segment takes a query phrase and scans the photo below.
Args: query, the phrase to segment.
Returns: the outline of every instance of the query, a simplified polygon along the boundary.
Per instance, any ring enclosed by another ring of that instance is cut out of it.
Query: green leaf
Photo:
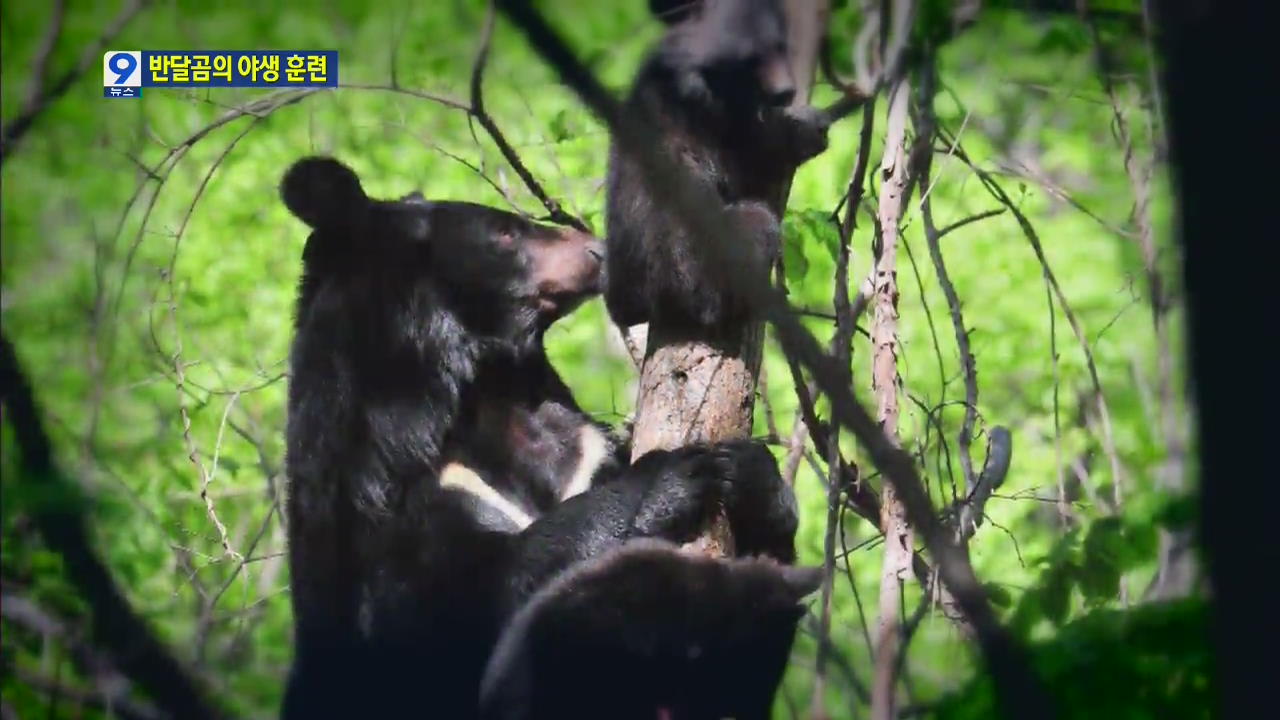
[[[567,109],[562,109],[553,116],[549,124],[549,128],[552,138],[557,142],[563,142],[573,137],[569,125],[569,115]]]
[[[788,211],[784,217],[783,226],[784,244],[789,245],[798,245],[806,247],[821,246],[833,260],[837,259],[840,241],[838,229],[832,220],[829,212],[824,210],[808,209],[796,211]]]
[[[1083,545],[1086,564],[1098,561],[1107,561],[1115,565],[1123,553],[1124,535],[1124,525],[1119,517],[1105,517],[1097,520],[1091,525]]]
[[[797,284],[804,281],[808,271],[809,264],[800,242],[786,242],[783,246],[783,260],[786,278],[789,284]]]
[[[1004,609],[1012,606],[1013,602],[1012,594],[1004,586],[997,583],[984,583],[984,588],[991,603],[997,607]]]
[[[1121,546],[1121,567],[1125,570],[1138,566],[1155,558],[1158,548],[1158,536],[1156,526],[1148,522],[1132,522],[1125,525],[1125,541]]]
[[[32,573],[36,575],[47,574],[56,574],[61,572],[62,566],[62,556],[58,553],[50,550],[42,549],[36,549],[31,551],[30,562]]]
[[[1089,39],[1083,26],[1075,22],[1059,22],[1050,26],[1041,39],[1036,49],[1040,52],[1047,52],[1060,51],[1073,54],[1081,52],[1089,46]]]
[[[1087,600],[1096,602],[1110,600],[1115,598],[1119,595],[1121,573],[1118,565],[1112,562],[1104,560],[1096,560],[1082,567],[1079,579],[1081,589]]]
[[[1049,571],[1044,584],[1039,591],[1040,605],[1044,612],[1045,617],[1056,624],[1062,623],[1065,619],[1069,610],[1072,585],[1073,566],[1064,564],[1055,567]]]
[[[1163,527],[1173,530],[1185,529],[1193,524],[1198,515],[1198,499],[1189,495],[1172,499],[1157,515],[1157,523]]]

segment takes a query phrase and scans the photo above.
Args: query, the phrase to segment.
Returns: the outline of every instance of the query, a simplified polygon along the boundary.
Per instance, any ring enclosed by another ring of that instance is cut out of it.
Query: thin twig
[[[1118,511],[1123,497],[1123,483],[1122,470],[1115,444],[1109,408],[1104,395],[1100,378],[1088,336],[1066,297],[1048,261],[1037,231],[1026,216],[988,172],[977,166],[961,148],[957,146],[955,156],[968,165],[991,195],[1011,212],[1040,263],[1045,280],[1052,290],[1063,313],[1067,319],[1084,356],[1092,385],[1093,400],[1102,422],[1102,442],[1111,466],[1113,481],[1113,503]],[[939,132],[945,141],[948,133],[940,128]]]
[[[103,49],[122,32],[128,24],[146,4],[145,0],[130,0],[120,12],[107,26],[99,37],[85,48],[76,64],[45,89],[43,79],[47,57],[42,61],[39,54],[35,60],[37,76],[35,82],[41,90],[30,95],[22,110],[0,130],[0,164],[10,155],[44,112],[69,91],[73,85],[101,59]],[[55,8],[52,20],[51,37],[47,37],[48,48],[41,47],[39,53],[52,52],[62,22],[61,1]]]
[[[1065,471],[1062,446],[1061,409],[1060,395],[1061,387],[1060,359],[1056,338],[1056,313],[1054,305],[1054,299],[1051,288],[1046,284],[1045,288],[1049,326],[1050,356],[1051,360],[1053,391],[1052,396],[1056,479],[1057,483],[1057,509],[1060,525],[1063,532],[1071,527],[1072,517],[1069,509],[1065,478]]]
[[[970,449],[974,430],[978,400],[978,389],[976,363],[963,317],[960,298],[949,275],[942,253],[940,241],[942,235],[934,223],[931,199],[926,192],[919,205],[930,257],[939,284],[946,299],[964,380],[965,395],[963,423],[956,440],[960,463],[965,479],[965,495],[973,495],[977,480],[973,467]],[[933,47],[926,47],[921,64],[922,83],[917,119],[917,146],[920,152],[915,157],[919,164],[920,184],[931,189],[930,175],[933,164],[933,155],[930,145],[937,124],[933,107],[935,87],[937,80],[936,56]]]
[[[388,85],[360,83],[344,83],[338,86],[343,89],[390,92],[429,101],[451,109],[469,113],[471,109],[466,102],[443,95],[399,86],[394,84]]]
[[[182,335],[177,313],[177,302],[175,282],[176,263],[183,237],[189,221],[213,174],[240,141],[261,122],[263,118],[254,118],[228,145],[214,161],[198,186],[175,234],[173,248],[164,278],[168,289],[168,313],[174,336],[174,348],[170,358],[176,379],[183,440],[191,463],[197,468],[200,484],[200,496],[204,503],[207,515],[216,529],[225,556],[239,561],[243,557],[232,548],[225,525],[219,518],[208,489],[214,476],[200,459],[198,450],[191,433],[191,419],[184,390],[186,382],[185,368],[182,358]],[[227,419],[225,413],[219,429],[219,440]]]
[[[65,19],[66,0],[56,0],[52,5],[49,26],[36,51],[32,64],[32,77],[26,100],[26,107],[33,107],[39,104],[44,94],[49,65],[53,53],[61,34]]]
[[[940,240],[953,231],[973,223],[996,216],[1003,214],[1006,210],[1003,208],[997,208],[963,218],[941,228],[936,231],[937,237]]]
[[[1107,220],[1080,201],[1064,189],[1053,182],[1042,174],[1033,170],[1020,161],[1000,162],[994,173],[1014,177],[1032,182],[1044,190],[1050,195],[1066,203],[1094,221],[1109,232],[1125,240],[1133,240],[1135,234]]]
[[[111,305],[110,313],[113,319],[118,318],[124,293],[134,259],[146,233],[150,217],[168,178],[181,160],[195,145],[216,130],[241,118],[252,117],[257,122],[278,110],[317,94],[316,89],[289,89],[271,93],[227,111],[207,125],[195,131],[178,143],[168,148],[166,153],[137,185],[118,218],[112,237],[117,238],[122,234],[125,224],[152,178],[159,178],[144,211],[137,230],[126,253],[120,275],[121,279]],[[107,342],[108,352],[114,347],[114,343]],[[109,327],[117,327],[121,323],[111,322]],[[103,362],[109,365],[109,358]]]
[[[130,606],[108,569],[93,551],[81,501],[73,496],[72,502],[51,503],[33,508],[37,524],[47,545],[62,556],[69,579],[93,612],[95,637],[114,655],[124,673],[148,691],[153,699],[175,717],[213,720],[217,715],[206,703],[193,680],[157,639]],[[20,482],[38,485],[60,497],[73,493],[76,483],[61,473],[55,464],[50,441],[42,425],[34,396],[8,339],[0,334],[0,393],[20,451]]]
[[[827,511],[823,545],[823,581],[821,589],[817,652],[815,662],[813,694],[811,700],[811,716],[818,718],[827,718],[825,706],[826,666],[832,651],[830,636],[832,603],[835,573],[835,544],[841,506],[841,471],[844,466],[837,441],[838,435],[833,433],[829,439],[830,444],[827,450],[828,484],[827,493]]]
[[[150,704],[120,696],[107,687],[82,688],[67,684],[58,678],[49,678],[21,666],[13,667],[13,674],[18,681],[33,689],[50,692],[51,700],[59,696],[64,696],[79,706],[93,708],[108,713],[107,717],[116,717],[122,720],[163,720],[166,715]],[[50,711],[49,717],[61,717],[51,701],[48,707]],[[78,712],[72,716],[79,716]]]
[[[848,545],[848,537],[845,531],[844,519],[847,514],[842,511],[840,515],[838,535],[840,539],[842,557],[848,584],[853,595],[859,619],[859,628],[868,656],[874,656],[874,644],[871,637],[870,629],[865,610],[849,558],[851,551]]]
[[[519,155],[507,140],[494,120],[485,108],[483,94],[483,79],[490,48],[496,13],[493,2],[488,2],[485,20],[471,75],[470,88],[470,114],[485,130],[506,160],[531,192],[542,204],[548,213],[548,220],[573,227],[584,232],[591,232],[585,222],[564,210],[561,204],[550,196],[525,165]]]
[[[826,455],[828,471],[827,517],[824,538],[824,577],[815,670],[815,682],[811,705],[814,716],[825,716],[824,700],[826,663],[830,652],[831,599],[834,587],[835,539],[839,517],[842,487],[861,487],[857,466],[841,457],[837,432],[813,434],[817,422],[810,392],[797,394],[802,407],[801,417],[811,426],[809,431]],[[845,381],[850,382],[852,346],[856,318],[852,312],[848,288],[852,236],[856,226],[856,211],[863,195],[869,159],[875,104],[872,96],[863,109],[863,121],[860,144],[846,191],[845,214],[837,226],[840,241],[833,292],[833,304],[836,328],[829,351],[845,374]],[[803,386],[797,365],[788,361],[798,391]]]
[[[1147,283],[1152,322],[1156,343],[1160,428],[1167,452],[1157,471],[1157,484],[1167,492],[1178,493],[1186,489],[1182,470],[1184,453],[1183,431],[1178,417],[1173,375],[1174,351],[1170,337],[1169,322],[1172,303],[1160,267],[1150,207],[1151,181],[1155,163],[1154,156],[1141,163],[1137,156],[1136,142],[1112,80],[1113,68],[1096,22],[1083,3],[1080,10],[1092,35],[1098,72],[1112,111],[1115,131],[1123,153],[1123,165],[1134,196],[1133,220],[1136,224]],[[1192,558],[1180,549],[1185,545],[1186,533],[1172,533],[1162,529],[1157,574],[1147,589],[1147,596],[1168,597],[1188,592],[1193,579]],[[1157,112],[1159,105],[1159,86],[1155,83],[1154,70],[1157,59],[1153,53],[1148,2],[1142,2],[1143,29],[1152,73],[1150,90]],[[1152,145],[1159,146],[1153,130]]]

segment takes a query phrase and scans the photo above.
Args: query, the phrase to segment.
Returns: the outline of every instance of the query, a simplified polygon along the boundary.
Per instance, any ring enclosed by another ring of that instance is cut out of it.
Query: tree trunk
[[[1273,236],[1275,193],[1272,184],[1249,179],[1252,172],[1267,167],[1248,151],[1272,143],[1277,115],[1267,92],[1259,92],[1257,71],[1274,61],[1274,27],[1265,4],[1160,0],[1156,38],[1162,45],[1170,154],[1177,205],[1187,317],[1199,473],[1200,539],[1211,588],[1210,619],[1215,661],[1216,717],[1250,717],[1275,696],[1275,665],[1257,659],[1274,655],[1274,595],[1263,590],[1265,577],[1280,563],[1280,545],[1275,541],[1276,469],[1275,353],[1273,349],[1280,335],[1269,290],[1275,283],[1275,269],[1252,239]],[[1246,150],[1238,160],[1224,162],[1224,147]]]
[[[650,324],[647,353],[642,367],[632,445],[632,461],[652,449],[670,449],[689,444],[747,437],[751,431],[756,381],[760,365],[762,324],[756,321],[743,335],[739,342],[719,347],[699,341],[671,341],[664,335],[664,328]],[[693,543],[693,548],[713,556],[729,556],[735,551],[726,518],[719,514],[706,535]]]
[[[878,207],[881,241],[874,274],[872,344],[872,385],[877,400],[878,418],[886,436],[896,443],[899,411],[897,357],[898,288],[896,282],[896,254],[900,224],[910,184],[905,134],[910,83],[901,77],[894,80],[890,88],[885,150],[881,165],[882,183]],[[871,711],[872,720],[892,720],[895,714],[894,694],[900,650],[899,616],[902,581],[911,570],[913,555],[913,532],[892,483],[884,483],[881,510],[881,528],[885,538],[876,638],[876,658]]]

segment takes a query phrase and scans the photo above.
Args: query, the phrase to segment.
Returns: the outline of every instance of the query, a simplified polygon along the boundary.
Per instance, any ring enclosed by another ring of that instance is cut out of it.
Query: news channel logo
[[[237,87],[245,88],[337,87],[339,78],[338,55],[337,51],[303,50],[265,51],[135,51],[116,50],[106,52],[103,57],[105,98],[141,98],[142,88],[165,88]]]

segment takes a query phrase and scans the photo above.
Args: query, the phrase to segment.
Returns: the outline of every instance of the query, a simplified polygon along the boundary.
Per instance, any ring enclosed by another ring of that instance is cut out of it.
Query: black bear
[[[788,58],[786,21],[778,0],[650,0],[651,11],[667,25],[667,32],[639,69],[626,108],[659,130],[667,152],[687,168],[694,179],[714,187],[736,226],[733,231],[768,260],[778,251],[782,185],[798,165],[825,150],[830,115],[810,108],[786,109],[796,93]],[[735,325],[744,319],[740,296],[732,292],[723,269],[699,266],[688,238],[668,209],[653,201],[638,164],[615,146],[611,151],[607,185],[608,274],[627,281],[610,283],[604,294],[613,321],[624,328],[658,318],[672,330],[697,329],[700,334]],[[768,283],[766,274],[738,282]]]
[[[602,263],[600,243],[584,233],[538,225],[516,215],[470,203],[429,201],[416,194],[393,202],[369,199],[352,170],[330,158],[310,158],[298,162],[286,173],[280,190],[287,208],[313,228],[304,250],[291,361],[287,432],[289,554],[296,634],[296,655],[283,707],[286,718],[373,716],[476,717],[485,662],[508,619],[558,573],[640,536],[683,542],[695,538],[716,506],[724,504],[742,549],[791,562],[796,522],[794,500],[766,449],[741,441],[650,453],[629,467],[617,461],[617,448],[580,409],[545,357],[541,337],[551,323],[600,290]],[[723,602],[704,582],[648,590],[651,604]],[[794,579],[778,565],[772,581],[798,601]],[[668,560],[700,577],[704,563],[672,554]],[[626,618],[614,617],[615,633],[625,632]],[[542,599],[538,607],[556,608],[555,599]],[[590,623],[604,626],[608,611]]]
[[[723,561],[685,555],[673,544],[655,540],[634,540],[594,559],[572,566],[538,592],[515,616],[495,647],[482,683],[482,716],[488,720],[534,720],[540,718],[609,718],[613,720],[656,720],[659,707],[667,720],[767,720],[803,608],[796,601],[816,588],[822,579],[820,568],[780,567],[772,560],[752,558]]]

